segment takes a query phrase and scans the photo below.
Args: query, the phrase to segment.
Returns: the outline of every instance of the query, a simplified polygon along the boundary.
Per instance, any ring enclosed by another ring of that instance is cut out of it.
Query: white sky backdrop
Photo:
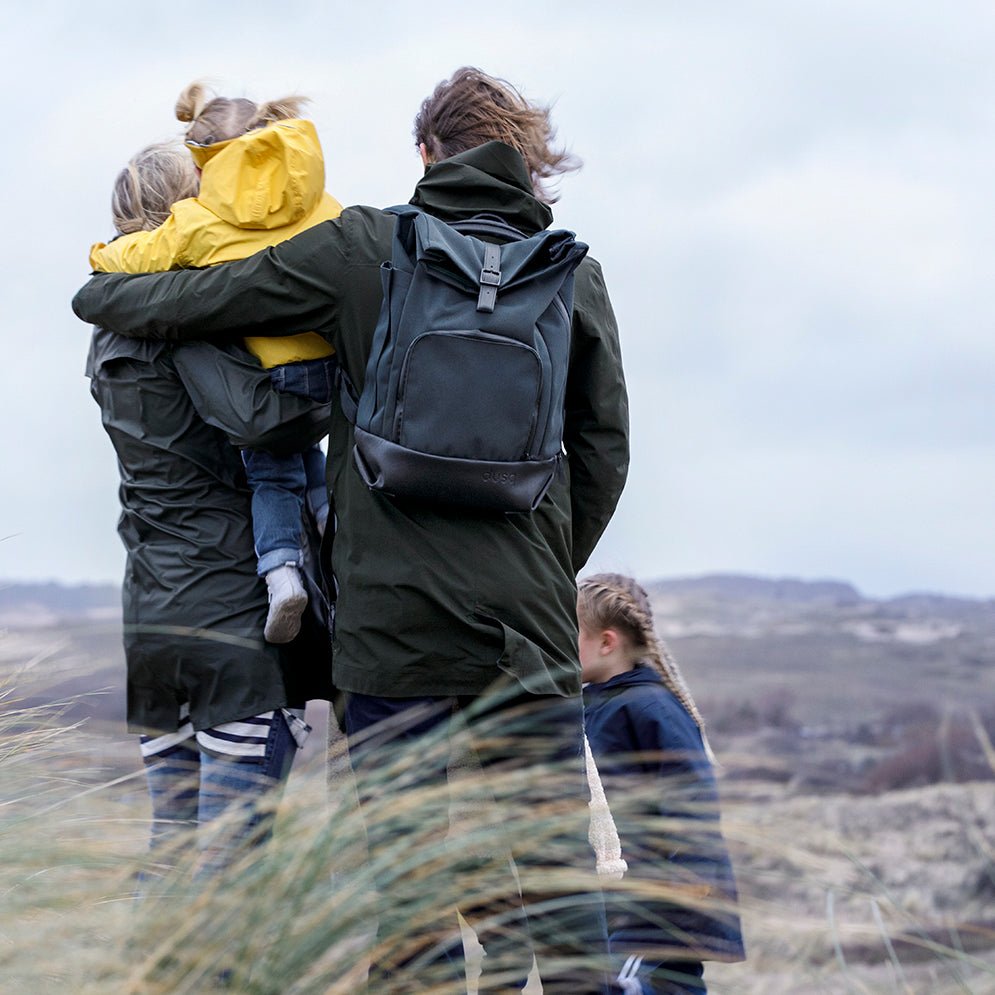
[[[556,223],[577,231],[603,265],[620,324],[631,399],[633,458],[627,493],[590,566],[651,578],[722,571],[848,579],[873,596],[923,589],[995,597],[995,429],[992,271],[995,251],[995,4],[958,0],[944,4],[897,0],[701,0],[558,4],[284,2],[132,4],[89,2],[20,4],[3,15],[0,76],[8,110],[0,169],[5,224],[0,275],[5,360],[0,369],[0,578],[116,581],[124,560],[116,533],[116,466],[82,373],[89,331],[70,313],[70,297],[87,276],[87,246],[109,235],[109,190],[116,171],[143,144],[180,133],[171,106],[187,81],[208,75],[228,94],[267,100],[293,91],[309,95],[326,153],[328,189],[346,204],[404,202],[421,172],[409,131],[420,100],[457,66],[470,63],[515,82],[530,98],[552,102],[561,139],[586,161],[583,171],[564,180]]]

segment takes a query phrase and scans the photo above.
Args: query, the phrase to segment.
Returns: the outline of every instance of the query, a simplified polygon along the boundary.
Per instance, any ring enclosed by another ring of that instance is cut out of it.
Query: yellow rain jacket
[[[109,244],[96,243],[89,252],[92,269],[105,272],[146,273],[208,265],[241,259],[339,215],[343,207],[324,190],[325,176],[322,150],[313,122],[294,118],[274,123],[231,140],[207,146],[187,146],[202,173],[199,196],[175,202],[168,219],[157,229],[121,236]],[[331,355],[335,351],[319,334],[308,332],[284,337],[248,337],[244,342],[264,368]]]

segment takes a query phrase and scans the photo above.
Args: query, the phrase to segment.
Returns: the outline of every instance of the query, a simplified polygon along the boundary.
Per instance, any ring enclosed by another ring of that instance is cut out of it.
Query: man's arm
[[[303,397],[273,390],[269,374],[247,353],[236,347],[216,347],[206,343],[188,343],[173,350],[173,362],[196,410],[204,421],[225,433],[233,444],[241,448],[263,449],[278,456],[303,451],[327,435],[331,411],[331,404],[321,404]]]
[[[599,264],[588,257],[577,273],[574,307],[571,365],[567,383],[564,439],[570,470],[573,569],[578,573],[587,561],[612,516],[625,482],[629,459],[628,432],[628,402],[621,361],[617,326]]]
[[[209,269],[138,275],[97,274],[74,296],[73,309],[80,319],[126,336],[174,341],[209,338],[234,331],[244,335],[282,335],[299,333],[303,329],[322,332],[334,325],[341,288],[348,284],[350,260],[347,210],[340,218],[317,225],[291,239],[236,262],[220,264]],[[369,226],[374,222],[363,212],[351,222]]]

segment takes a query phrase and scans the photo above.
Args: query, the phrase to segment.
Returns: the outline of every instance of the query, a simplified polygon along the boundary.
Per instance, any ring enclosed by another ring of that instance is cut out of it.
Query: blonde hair
[[[696,705],[679,667],[666,646],[657,636],[654,627],[652,607],[646,591],[632,578],[620,574],[604,573],[587,577],[578,584],[578,620],[588,630],[616,629],[628,640],[643,660],[659,674],[665,686],[677,699],[699,728],[710,760],[714,759],[704,731],[704,720]]]
[[[147,146],[130,159],[118,175],[113,186],[111,207],[114,226],[120,234],[155,230],[166,220],[175,201],[196,196],[199,184],[195,168],[187,150],[177,142],[163,142]]]
[[[175,115],[179,121],[189,123],[184,136],[187,142],[199,145],[210,145],[229,140],[272,122],[298,117],[309,98],[301,96],[289,96],[259,104],[245,98],[228,98],[214,95],[203,81],[194,81],[180,93],[175,106]]]
[[[571,153],[554,147],[555,132],[548,107],[529,102],[511,83],[488,75],[475,67],[461,67],[449,79],[439,83],[431,95],[424,100],[415,119],[413,132],[416,145],[425,145],[431,161],[437,162],[494,140],[500,141],[517,150],[525,158],[535,195],[545,203],[553,203],[558,198],[547,183],[567,171],[580,169],[581,160]]]

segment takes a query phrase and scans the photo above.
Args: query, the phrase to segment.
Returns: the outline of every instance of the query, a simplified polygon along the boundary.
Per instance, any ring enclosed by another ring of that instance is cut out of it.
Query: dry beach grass
[[[991,686],[975,659],[991,652],[988,630],[961,622],[960,637],[892,646],[833,635],[829,608],[805,609],[816,632],[803,653],[799,614],[779,639],[767,605],[767,632],[745,636],[713,609],[682,606],[683,618],[712,623],[712,632],[671,637],[671,643],[714,722],[713,740],[722,761],[723,825],[736,862],[750,960],[740,965],[709,965],[705,974],[715,995],[794,995],[850,993],[995,994],[995,770],[984,716]],[[92,992],[192,993],[205,991],[222,966],[232,970],[230,990],[252,994],[354,992],[369,935],[372,871],[346,779],[340,775],[327,786],[317,741],[293,779],[280,808],[275,839],[265,855],[243,865],[224,891],[194,885],[182,870],[145,903],[134,899],[134,874],[142,859],[148,811],[133,746],[115,716],[102,720],[118,691],[88,699],[71,695],[120,681],[120,662],[107,658],[117,633],[103,621],[18,627],[9,623],[0,650],[0,987],[5,993]],[[403,897],[383,931],[387,951],[419,949],[438,937],[419,886],[453,861],[453,842],[420,837],[416,804],[385,801],[385,818],[396,830],[376,849],[379,873],[392,877]],[[908,689],[945,703],[935,724],[893,723],[873,674],[857,692],[862,655],[872,651],[880,669],[901,658]],[[866,776],[925,738],[936,744],[938,777],[912,785],[895,772],[868,791]],[[847,717],[802,695],[804,652],[821,654],[816,672],[828,695],[851,701]],[[553,837],[554,812],[507,813],[508,832]],[[947,750],[956,723],[972,731],[967,768]],[[842,659],[849,687],[842,690],[821,672],[829,659]],[[734,687],[752,710],[726,708]],[[754,671],[734,669],[749,652]],[[771,704],[769,694],[788,690],[789,696]],[[854,731],[863,724],[869,730],[860,743]]]

